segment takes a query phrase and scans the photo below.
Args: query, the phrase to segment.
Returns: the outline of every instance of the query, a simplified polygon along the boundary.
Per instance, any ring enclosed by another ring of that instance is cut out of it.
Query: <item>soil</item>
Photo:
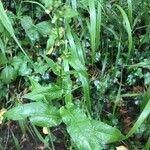
[[[13,133],[17,139],[19,143],[20,149],[23,150],[48,150],[48,148],[45,148],[41,141],[40,141],[35,137],[29,133],[23,134],[20,128],[18,123],[14,122],[8,122],[8,123],[3,125],[0,129],[0,150],[15,150],[17,149],[12,135]],[[55,150],[66,150],[66,149],[65,145],[63,141],[58,141],[60,142],[53,143],[54,145]],[[58,132],[60,131],[55,129],[53,133],[53,130],[52,133],[59,139],[63,139],[62,134],[62,133]]]

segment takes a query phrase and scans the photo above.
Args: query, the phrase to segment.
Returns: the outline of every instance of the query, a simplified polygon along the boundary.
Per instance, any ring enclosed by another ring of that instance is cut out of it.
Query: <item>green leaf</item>
[[[38,73],[42,75],[44,74],[49,67],[48,64],[41,60],[40,60],[34,63],[34,70],[36,74]]]
[[[35,26],[32,21],[32,18],[29,16],[24,16],[21,20],[21,24],[26,33],[30,40],[34,42],[35,41],[39,40],[39,34],[35,27]]]
[[[49,23],[46,21],[42,21],[44,22],[41,22],[37,24],[36,23],[36,27],[40,34],[43,36],[49,35],[51,31],[51,27]]]
[[[67,8],[64,13],[64,17],[67,18],[72,18],[78,16],[78,12],[74,10],[71,8]]]
[[[65,106],[60,109],[60,113],[62,117],[63,122],[67,125],[67,130],[76,146],[79,150],[98,150],[102,149],[101,145],[103,144],[110,143],[117,141],[119,141],[125,137],[121,134],[121,133],[116,127],[112,127],[102,122],[94,120],[90,120],[81,109],[77,108],[72,104]]]
[[[27,66],[27,62],[24,62],[19,69],[19,70],[18,74],[22,76],[26,76],[31,74],[32,70]]]
[[[141,110],[143,110],[150,99],[150,86],[148,89],[144,94],[143,99],[141,105]]]
[[[33,71],[31,69],[28,65],[28,61],[25,56],[21,53],[20,52],[17,56],[13,57],[13,59],[11,61],[11,65],[15,68],[18,73],[18,75],[23,76],[27,76],[28,75]]]
[[[48,40],[47,41],[47,46],[46,47],[48,51],[54,46],[56,38],[57,38],[57,35],[53,34],[51,35],[50,35]]]
[[[26,31],[33,27],[34,25],[31,17],[29,16],[23,16],[23,18],[21,20],[21,24],[24,30]]]
[[[28,30],[26,30],[26,33],[29,38],[32,42],[38,41],[39,39],[39,34],[35,28],[33,27]]]
[[[44,126],[48,127],[55,126],[59,124],[60,124],[61,120],[58,110],[53,106],[50,106],[44,103],[40,102],[33,102],[35,103],[23,104],[22,104],[13,108],[6,112],[4,116],[8,119],[15,120],[22,120],[27,118],[28,116],[30,120],[33,124],[40,126]]]
[[[140,115],[138,119],[134,124],[134,125],[131,129],[126,136],[126,138],[128,138],[134,134],[144,121],[150,114],[150,99],[149,99],[145,107]]]
[[[45,99],[50,100],[61,98],[63,93],[62,89],[61,89],[57,86],[55,86],[51,87],[53,86],[44,87],[40,86],[42,87],[39,87],[35,89],[30,93],[24,95],[23,97],[31,100],[37,101]]]
[[[128,54],[126,62],[128,62],[129,59],[131,54],[133,45],[132,30],[128,17],[126,13],[121,6],[117,5],[116,6],[119,10],[122,15],[123,19],[124,27],[126,31],[128,34]],[[131,15],[130,17],[132,17]]]
[[[42,0],[42,1],[45,5],[46,8],[52,6],[53,4],[53,0]]]
[[[14,57],[13,57],[11,61],[11,65],[17,70],[19,70],[20,67],[24,60],[25,59],[21,56],[23,55],[18,55]]]
[[[61,67],[51,59],[46,56],[44,56],[42,57],[46,60],[47,64],[51,67],[49,68],[53,70],[52,71],[57,75],[60,76],[61,74]]]
[[[2,71],[0,77],[0,78],[3,82],[8,84],[15,80],[17,76],[17,71],[11,66],[6,66]]]
[[[97,24],[96,19],[96,15],[97,17],[96,10],[95,1],[93,0],[88,0],[89,6],[90,21],[90,26],[89,30],[90,34],[90,39],[92,54],[92,63],[96,62],[95,61],[96,49],[96,34],[97,30],[96,32],[97,27],[95,26],[97,25],[96,22]]]
[[[31,85],[31,87],[30,87],[32,91],[35,89],[42,87],[41,86],[38,82],[30,77],[29,78]]]
[[[150,73],[149,72],[145,74],[144,75],[144,85],[150,85]]]
[[[7,59],[5,55],[4,54],[0,52],[0,66],[6,64],[7,63]]]
[[[39,114],[38,116],[32,116],[30,119],[30,120],[34,125],[44,127],[51,127],[59,125],[61,122],[61,118],[58,112],[55,111],[53,112],[52,113],[48,115],[42,114],[43,115]]]
[[[5,28],[13,38],[19,47],[26,57],[27,59],[31,61],[30,59],[22,47],[19,41],[15,35],[15,33],[11,23],[7,15],[5,10],[4,9],[2,2],[0,0],[0,20]]]
[[[0,21],[0,33],[3,33],[4,31],[4,27]]]

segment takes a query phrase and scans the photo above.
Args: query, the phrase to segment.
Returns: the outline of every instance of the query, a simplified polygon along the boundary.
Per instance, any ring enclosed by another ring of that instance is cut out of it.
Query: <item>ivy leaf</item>
[[[90,120],[79,108],[77,108],[72,104],[65,106],[60,109],[60,113],[62,117],[63,122],[67,125],[67,130],[71,137],[74,143],[79,150],[84,150],[82,149],[89,150],[98,150],[102,149],[102,144],[111,143],[117,141],[119,141],[125,137],[121,134],[121,133],[116,127],[112,127],[102,122],[94,120]]]
[[[35,73],[38,73],[42,75],[43,74],[44,74],[49,67],[48,64],[41,60],[40,60],[34,63],[34,69]]]
[[[0,78],[4,83],[8,84],[15,80],[17,76],[17,71],[11,66],[6,66],[2,71],[0,77]]]
[[[39,39],[39,34],[35,28],[33,27],[28,30],[26,32],[27,35],[32,42],[38,41]]]
[[[26,34],[29,38],[30,40],[34,42],[39,40],[39,34],[35,27],[35,25],[34,25],[31,17],[29,16],[24,16],[21,20],[21,24],[26,33]]]
[[[46,36],[50,34],[51,30],[50,24],[46,21],[42,21],[44,22],[41,22],[37,24],[36,23],[36,27],[38,31],[42,36]]]
[[[18,73],[18,75],[22,76],[26,76],[30,74],[31,74],[32,70],[31,69],[28,65],[28,61],[25,56],[21,53],[16,56],[14,57],[13,58],[11,62],[12,66],[15,68]]]
[[[19,69],[19,75],[24,76],[30,75],[32,71],[27,65],[27,62],[23,62],[25,63],[22,63],[21,67]]]
[[[37,101],[45,99],[50,100],[57,99],[62,97],[63,91],[63,90],[59,88],[61,87],[55,86],[51,87],[53,86],[41,87],[43,86],[39,87],[35,89],[30,93],[24,95],[23,97],[31,100]]]
[[[35,103],[23,104],[22,104],[11,109],[4,114],[4,117],[8,118],[6,119],[17,120],[23,120],[29,117],[30,121],[35,125],[41,126],[44,127],[49,127],[59,125],[61,122],[61,118],[59,114],[59,112],[54,106],[50,106],[44,103],[40,102],[33,102]]]
[[[24,30],[26,31],[32,28],[33,26],[33,22],[31,17],[29,16],[24,16],[21,20],[21,24]]]

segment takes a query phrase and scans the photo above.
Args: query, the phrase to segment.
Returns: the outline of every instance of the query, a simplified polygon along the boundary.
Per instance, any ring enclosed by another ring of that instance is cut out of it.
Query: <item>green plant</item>
[[[55,143],[62,141],[54,134],[54,130],[61,129],[64,140],[63,144],[69,149],[90,150],[109,149],[114,148],[118,145],[124,143],[131,149],[136,149],[149,148],[149,132],[145,133],[149,127],[150,102],[149,97],[149,63],[149,34],[149,15],[148,11],[150,6],[150,1],[131,0],[123,1],[89,0],[67,0],[63,1],[59,0],[48,0],[36,1],[28,0],[10,1],[2,0],[0,3],[0,87],[0,102],[2,103],[0,110],[7,107],[8,111],[4,113],[0,113],[1,123],[10,120],[18,121],[23,134],[29,134],[36,137],[43,143],[46,148],[55,150]],[[21,147],[20,142],[16,135],[12,131],[12,136],[17,150]],[[47,130],[47,135],[43,135],[41,131],[41,127]],[[0,142],[0,147],[4,146]]]

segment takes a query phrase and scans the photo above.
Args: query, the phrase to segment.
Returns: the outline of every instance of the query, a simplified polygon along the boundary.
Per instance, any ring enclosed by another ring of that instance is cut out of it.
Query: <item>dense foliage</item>
[[[108,149],[115,149],[119,146],[123,146],[129,149],[141,149],[148,150],[150,147],[150,96],[149,92],[150,78],[150,0],[46,0],[38,0],[34,1],[22,0],[0,0],[0,105],[0,149],[6,149],[8,145],[10,138],[6,141],[1,139],[1,133],[8,122],[14,123],[13,120],[18,122],[19,129],[24,136],[31,135],[38,140],[42,142],[45,148],[50,149],[61,149],[60,147],[56,148],[55,145],[63,142],[65,149],[93,150]],[[11,131],[12,137],[15,144],[15,149],[22,149],[18,135]],[[61,131],[61,137],[56,133],[53,132],[57,130]]]

